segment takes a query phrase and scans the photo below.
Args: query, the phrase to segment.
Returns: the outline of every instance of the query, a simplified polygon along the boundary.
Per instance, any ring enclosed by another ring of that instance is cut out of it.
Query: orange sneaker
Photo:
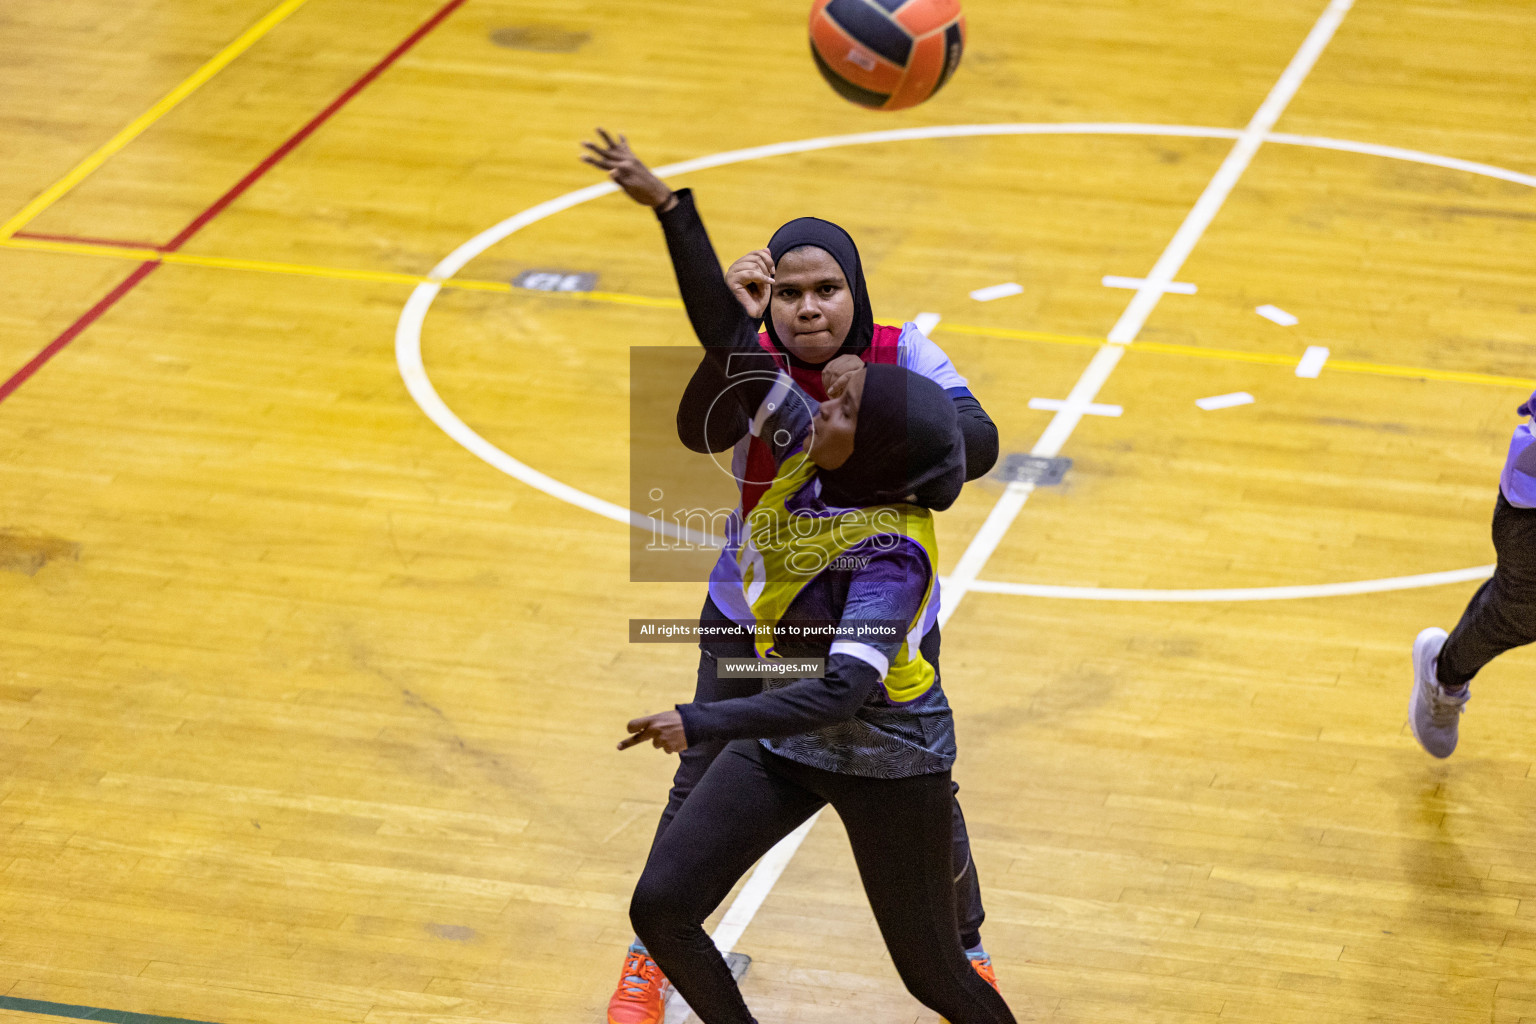
[[[983,950],[976,953],[967,952],[967,957],[976,973],[992,987],[995,991],[999,991],[997,979],[990,957]]]
[[[663,1024],[667,999],[672,988],[653,959],[643,951],[632,949],[627,954],[621,978],[608,1007],[607,1024]]]

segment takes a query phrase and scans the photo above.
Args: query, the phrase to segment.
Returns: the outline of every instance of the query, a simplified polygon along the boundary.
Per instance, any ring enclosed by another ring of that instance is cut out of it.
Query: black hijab
[[[850,235],[838,225],[814,217],[802,217],[786,223],[773,234],[768,247],[775,263],[791,250],[804,246],[812,246],[826,251],[839,265],[848,283],[854,303],[853,319],[848,335],[840,349],[827,360],[843,354],[862,355],[873,339],[874,321],[859,253]],[[791,354],[776,334],[771,316],[772,298],[764,314],[767,334],[775,347],[787,356],[793,365],[816,368],[825,363],[808,363]]]
[[[936,382],[904,368],[891,365],[871,365],[866,367],[852,456],[837,470],[819,470],[825,500],[834,505],[854,507],[905,501],[938,511],[946,510],[958,496],[965,479],[965,449],[953,401]]]

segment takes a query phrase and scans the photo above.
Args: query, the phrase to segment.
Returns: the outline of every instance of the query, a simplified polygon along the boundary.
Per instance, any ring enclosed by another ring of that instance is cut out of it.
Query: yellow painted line
[[[69,254],[98,256],[142,262],[151,259],[160,259],[163,255],[157,250],[145,248],[133,248],[97,245],[84,243],[67,243],[42,240],[5,238],[0,240],[0,246],[7,248]]]
[[[509,282],[471,279],[454,279],[444,280],[401,272],[333,267],[253,259],[201,255],[142,248],[119,247],[80,243],[11,238],[0,240],[0,247],[14,249],[101,257],[138,262],[152,261],[177,265],[334,279],[408,285],[433,284],[468,290],[510,292],[515,289]]]
[[[409,285],[436,284],[446,288],[507,293],[520,290],[507,281],[464,278],[443,279],[400,272],[335,267],[253,259],[202,255],[151,249],[25,238],[0,239],[0,248],[100,257],[137,262],[154,261],[169,264],[311,277]],[[661,309],[683,309],[681,300],[608,292],[542,292],[538,295]]]
[[[1516,387],[1524,389],[1536,389],[1536,379],[1458,371],[1436,370],[1386,364],[1378,364],[1340,360],[1330,360],[1324,372],[1328,369],[1349,372],[1408,378],[1419,378],[1449,382]]]
[[[1329,359],[1324,372],[1332,371],[1472,384],[1536,389],[1536,379],[1345,360]],[[1294,367],[1300,356],[1139,341],[1124,346],[1131,351],[1173,355],[1211,360]],[[935,331],[979,336],[1080,346],[1109,344],[1107,338],[952,324],[946,321],[936,326]]]
[[[677,299],[655,298],[621,293],[599,292],[594,291],[581,293],[555,293],[559,294],[569,294],[594,301],[654,308],[673,309],[684,309],[683,303]]]
[[[1101,337],[1083,336],[1002,328],[978,327],[950,323],[944,320],[936,329],[951,333],[1016,340],[1038,341],[1047,343],[1099,347],[1107,343],[1107,339]]]
[[[82,243],[10,238],[0,240],[0,248],[103,257],[136,262],[155,261],[186,266],[403,285],[437,284],[445,288],[506,293],[523,291],[504,281],[464,278],[442,279],[400,272],[332,267],[263,260],[164,252],[153,249],[128,248]],[[1536,389],[1536,379],[1335,359],[1329,359],[1327,371],[1494,386]],[[1125,347],[1133,351],[1212,360],[1294,368],[1299,356],[1153,342],[1135,342]],[[935,330],[956,334],[1097,348],[1110,342],[1101,337],[956,324],[944,320]],[[683,309],[681,300],[610,292],[538,292],[527,294],[658,309]]]
[[[1289,367],[1294,368],[1301,357],[1289,354],[1253,352],[1238,350],[1230,350],[1152,342],[1133,342],[1127,346],[1130,350],[1191,357]],[[1337,368],[1338,363],[1330,362],[1327,368],[1332,369]]]
[[[0,240],[6,240],[56,202],[166,114],[309,0],[284,0],[262,18],[143,113],[0,226]]]
[[[446,282],[408,273],[376,270],[341,268],[262,260],[199,255],[182,253],[153,253],[149,257],[170,264],[229,270],[237,270],[331,279],[410,285],[433,283],[494,290],[511,291],[513,287],[509,283],[476,281]]]

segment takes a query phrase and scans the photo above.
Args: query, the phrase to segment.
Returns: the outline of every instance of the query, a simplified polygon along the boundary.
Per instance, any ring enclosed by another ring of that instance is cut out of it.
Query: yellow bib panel
[[[872,540],[880,550],[892,550],[906,539],[916,543],[924,552],[930,571],[922,602],[905,629],[904,639],[883,680],[890,701],[907,704],[925,694],[935,683],[935,671],[919,651],[920,633],[933,597],[937,562],[937,545],[931,510],[905,503],[894,503],[820,515],[789,511],[787,503],[815,479],[817,468],[804,450],[790,455],[780,466],[771,485],[747,518],[745,538],[737,554],[745,597],[757,621],[755,640],[758,658],[780,657],[773,645],[779,622],[804,588],[855,546]]]

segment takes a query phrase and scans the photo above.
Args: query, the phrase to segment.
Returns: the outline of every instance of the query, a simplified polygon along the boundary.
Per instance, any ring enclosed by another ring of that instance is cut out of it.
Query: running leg
[[[824,799],[771,771],[764,763],[765,752],[757,741],[745,740],[730,743],[712,765],[654,847],[631,901],[631,922],[651,956],[704,1024],[754,1024],[725,960],[701,925],[745,872],[774,845],[822,807]]]

